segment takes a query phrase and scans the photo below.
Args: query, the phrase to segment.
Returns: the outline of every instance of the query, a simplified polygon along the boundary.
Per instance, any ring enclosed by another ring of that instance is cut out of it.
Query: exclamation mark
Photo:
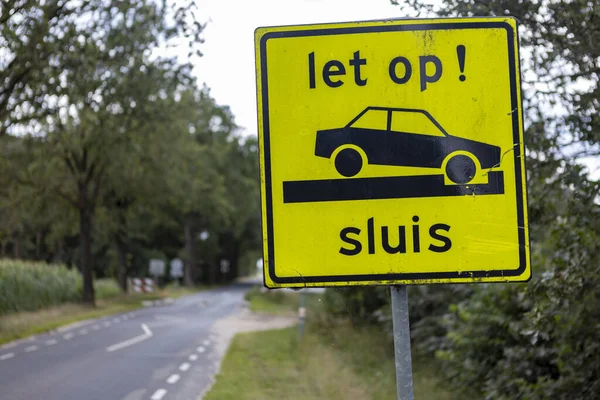
[[[464,82],[466,79],[466,75],[465,77],[464,73],[466,54],[466,49],[464,45],[458,45],[457,48],[457,53],[459,65],[460,70],[461,74],[459,77],[459,81]]]

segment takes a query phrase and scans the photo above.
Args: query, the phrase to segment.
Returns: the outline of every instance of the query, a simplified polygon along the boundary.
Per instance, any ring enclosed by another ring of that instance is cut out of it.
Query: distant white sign
[[[203,241],[206,241],[210,236],[210,235],[208,231],[203,231],[199,234],[199,238]]]
[[[165,274],[165,263],[163,260],[157,259],[151,259],[149,265],[150,274],[153,276],[161,276]]]
[[[184,265],[182,260],[177,258],[174,258],[170,263],[170,273],[172,277],[177,278],[183,277],[183,269]]]
[[[221,273],[228,273],[230,268],[230,264],[229,260],[223,259],[220,262],[220,269]]]

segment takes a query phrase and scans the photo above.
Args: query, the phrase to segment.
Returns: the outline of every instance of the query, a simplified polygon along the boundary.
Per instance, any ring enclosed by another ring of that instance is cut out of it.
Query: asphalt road
[[[243,303],[243,294],[250,287],[246,285],[236,285],[204,292],[178,299],[169,304],[153,306],[127,313],[90,321],[51,333],[38,335],[29,339],[5,345],[0,350],[0,400],[143,400],[198,400],[199,396],[210,384],[219,356],[213,346],[217,339],[210,329],[216,321],[241,310]]]

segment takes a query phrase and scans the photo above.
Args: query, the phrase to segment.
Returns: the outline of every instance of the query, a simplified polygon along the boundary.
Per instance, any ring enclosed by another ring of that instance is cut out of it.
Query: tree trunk
[[[218,261],[209,265],[208,266],[208,283],[209,285],[213,285],[217,283],[218,276],[220,273],[220,261]]]
[[[217,263],[220,265],[220,261],[224,259],[228,261],[229,265],[228,271],[220,274],[220,282],[227,283],[233,281],[238,275],[239,252],[240,248],[239,244],[232,232],[223,232],[219,238],[219,244],[221,251],[217,259]]]
[[[128,271],[127,262],[127,248],[126,244],[121,235],[116,235],[115,241],[118,257],[118,282],[121,289],[123,293],[128,293],[127,269]]]
[[[13,251],[13,255],[15,259],[19,259],[20,257],[20,238],[16,237],[13,243],[14,244]]]
[[[63,239],[60,239],[57,244],[57,247],[53,256],[53,263],[60,264],[64,262],[63,258],[64,254],[64,248]],[[67,264],[67,268],[71,270],[70,264]]]
[[[227,276],[227,282],[231,282],[236,279],[239,275],[239,266],[240,252],[239,243],[236,241],[234,241],[233,246],[231,250],[230,257],[229,262],[230,260],[229,270]]]
[[[193,223],[192,219],[190,215],[186,215],[184,218],[184,230],[185,252],[186,256],[184,272],[184,286],[190,287],[194,285],[193,278],[193,270],[196,265],[193,231]]]
[[[92,213],[88,206],[86,193],[85,192],[81,194],[80,213],[80,230],[79,234],[80,242],[81,269],[83,278],[83,287],[82,300],[84,304],[95,305],[95,296],[93,284],[92,257],[91,247],[92,221]]]
[[[36,231],[35,246],[35,257],[37,261],[41,261],[42,245],[42,232],[38,231],[37,233]]]

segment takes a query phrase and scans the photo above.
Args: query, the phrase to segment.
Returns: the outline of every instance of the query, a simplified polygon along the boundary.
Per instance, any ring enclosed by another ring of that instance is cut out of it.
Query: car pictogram
[[[465,184],[471,182],[478,171],[500,165],[500,147],[451,135],[425,110],[420,109],[377,107],[371,106],[366,108],[342,128],[322,130],[317,132],[315,155],[320,157],[333,158],[336,170],[345,177],[352,177],[358,174],[365,164],[442,169],[449,180],[456,184]]]

